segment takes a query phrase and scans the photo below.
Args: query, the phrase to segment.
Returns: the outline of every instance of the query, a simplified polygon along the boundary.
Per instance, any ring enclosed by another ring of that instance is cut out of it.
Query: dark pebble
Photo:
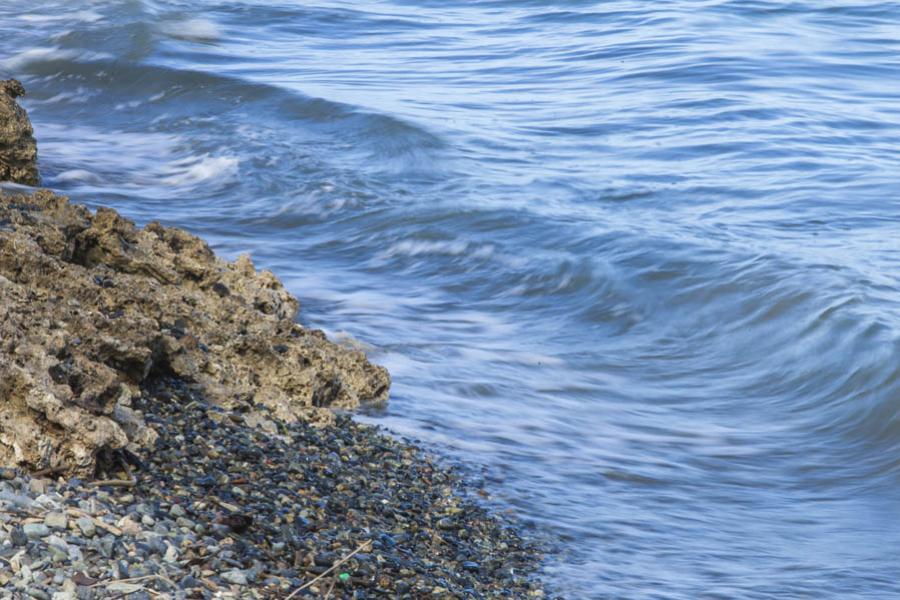
[[[24,531],[21,527],[14,527],[9,534],[9,538],[14,546],[25,546],[28,542],[28,538]]]
[[[117,537],[98,527],[96,536],[83,539],[84,581],[139,577],[145,590],[129,595],[129,600],[142,597],[210,598],[239,584],[250,598],[283,598],[355,551],[355,555],[301,598],[322,598],[332,582],[331,600],[379,598],[533,598],[541,583],[522,574],[537,573],[540,550],[521,537],[515,528],[467,498],[464,482],[416,447],[383,435],[378,429],[338,415],[334,426],[315,427],[305,423],[278,423],[278,436],[245,425],[245,412],[231,412],[205,403],[193,390],[175,381],[158,380],[134,406],[160,434],[155,448],[129,461],[138,484],[123,490],[65,486],[68,505],[77,508],[103,493],[98,503],[106,521],[113,524],[127,515],[144,533]],[[30,541],[19,526],[8,533],[13,546],[40,545],[39,539]],[[78,598],[102,599],[105,589],[78,584]],[[174,589],[164,580],[148,576],[165,572]]]

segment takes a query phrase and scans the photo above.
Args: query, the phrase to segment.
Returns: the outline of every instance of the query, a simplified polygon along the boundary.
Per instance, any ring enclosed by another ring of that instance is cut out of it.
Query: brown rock
[[[39,183],[37,164],[37,149],[32,127],[25,110],[16,103],[16,98],[25,94],[24,88],[18,80],[0,80],[0,181],[9,181],[33,186]]]
[[[258,272],[246,256],[230,264],[217,258],[203,241],[183,231],[153,223],[141,229],[109,208],[93,213],[45,190],[31,195],[0,195],[0,466],[24,466],[34,469],[61,466],[81,474],[92,471],[98,451],[129,446],[136,451],[151,444],[155,436],[131,401],[157,377],[178,377],[221,406],[252,409],[262,404],[283,420],[333,421],[329,408],[355,408],[361,403],[386,402],[389,384],[387,371],[369,363],[363,353],[333,344],[319,331],[306,329],[293,321],[299,305],[271,272]]]

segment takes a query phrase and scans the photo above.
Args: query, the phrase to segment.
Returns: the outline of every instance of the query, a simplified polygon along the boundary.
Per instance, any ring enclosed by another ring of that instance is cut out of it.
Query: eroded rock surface
[[[37,166],[37,149],[32,127],[26,112],[16,101],[17,97],[24,95],[25,91],[21,83],[13,78],[9,80],[0,80],[0,181],[9,181],[29,185],[37,185],[39,181]]]
[[[248,257],[229,263],[217,258],[203,241],[185,232],[154,223],[141,230],[111,209],[90,210],[44,190],[33,195],[0,195],[0,466],[23,466],[35,469],[62,467],[73,473],[90,474],[99,451],[127,447],[136,452],[152,443],[156,435],[130,403],[157,376],[176,377],[198,388],[204,396],[221,405],[253,411],[253,406],[264,405],[277,417],[289,421],[300,419],[329,422],[333,417],[330,407],[352,409],[363,403],[381,403],[387,399],[389,380],[386,370],[369,363],[363,353],[332,344],[321,332],[304,328],[293,321],[299,305],[271,272],[257,272]]]

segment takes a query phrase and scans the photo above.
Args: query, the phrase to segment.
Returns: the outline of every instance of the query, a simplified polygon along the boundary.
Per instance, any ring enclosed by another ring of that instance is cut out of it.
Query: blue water
[[[543,578],[565,598],[900,598],[900,3],[867,1],[508,1],[412,0],[301,2],[254,0],[5,0],[0,8],[0,74],[23,79],[39,143],[45,184],[84,202],[114,206],[141,223],[156,218],[206,236],[228,258],[249,251],[258,265],[274,270],[303,301],[302,322],[360,342],[395,378],[390,408],[366,418],[436,446],[486,474],[488,491],[554,547]]]

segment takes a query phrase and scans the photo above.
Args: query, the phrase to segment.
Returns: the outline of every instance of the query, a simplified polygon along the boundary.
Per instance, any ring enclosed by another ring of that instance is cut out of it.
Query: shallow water
[[[538,532],[559,545],[545,576],[565,598],[880,598],[900,595],[900,108],[900,4],[895,2],[633,1],[409,1],[303,3],[256,0],[6,1],[0,9],[0,74],[23,79],[39,145],[44,183],[86,203],[112,205],[141,223],[156,218],[203,235],[228,257],[249,251],[257,264],[274,270],[303,301],[303,322],[360,341],[395,377],[388,412],[367,417],[485,467],[488,489]]]

